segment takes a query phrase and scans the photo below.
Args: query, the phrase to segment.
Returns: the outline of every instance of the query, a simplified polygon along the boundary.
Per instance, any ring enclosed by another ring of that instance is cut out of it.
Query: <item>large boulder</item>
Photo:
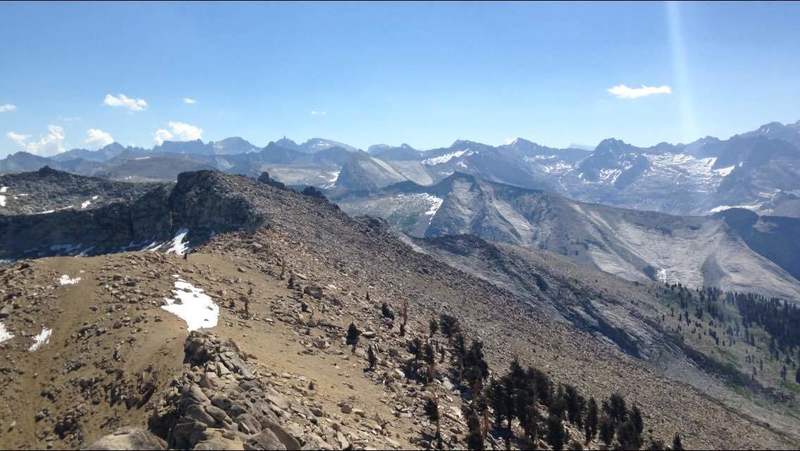
[[[167,446],[166,442],[151,432],[131,427],[123,427],[108,435],[102,437],[84,449],[101,450],[139,450],[143,449],[158,450],[166,450]]]

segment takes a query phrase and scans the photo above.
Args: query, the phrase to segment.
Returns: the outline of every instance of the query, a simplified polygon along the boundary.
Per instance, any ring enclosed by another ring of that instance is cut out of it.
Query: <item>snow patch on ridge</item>
[[[715,170],[716,173],[723,177],[727,176],[734,170],[735,166],[733,165],[731,166]]]
[[[34,343],[29,347],[28,351],[33,352],[37,350],[45,344],[49,343],[49,340],[52,333],[52,329],[44,327],[40,333],[33,337]]]
[[[756,212],[761,209],[762,205],[757,203],[758,204],[744,205],[722,205],[715,207],[710,210],[710,213],[716,213],[731,209],[738,208],[750,210]]]
[[[1,321],[0,323],[0,344],[13,338],[15,336],[7,330],[5,326]]]
[[[187,235],[190,230],[183,228],[178,231],[176,235],[170,242],[170,247],[166,251],[167,254],[174,253],[178,255],[184,255],[188,249],[188,241],[185,240]]]
[[[66,285],[73,285],[78,283],[82,279],[79,277],[71,278],[67,275],[65,274],[61,276],[59,280],[59,284],[63,286]]]
[[[163,305],[161,308],[177,316],[186,322],[188,332],[202,328],[212,328],[217,325],[219,316],[219,306],[214,303],[211,297],[204,293],[204,291],[179,278],[175,282],[175,289],[173,290],[174,298],[165,298],[166,305]]]
[[[435,157],[423,160],[421,163],[425,165],[435,165],[447,163],[449,161],[454,158],[457,158],[463,156],[469,156],[473,154],[473,152],[471,152],[467,149],[458,151]]]
[[[0,207],[5,207],[6,205],[6,201],[7,197],[3,194],[7,192],[8,188],[9,187],[4,186],[0,188]]]

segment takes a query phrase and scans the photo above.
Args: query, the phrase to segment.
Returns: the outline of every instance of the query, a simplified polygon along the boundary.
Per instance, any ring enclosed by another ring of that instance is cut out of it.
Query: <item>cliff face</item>
[[[210,170],[181,174],[175,187],[164,185],[156,187],[138,199],[119,202],[90,210],[64,210],[46,214],[5,216],[0,216],[0,258],[7,259],[56,255],[97,254],[112,251],[137,249],[170,239],[181,229],[188,229],[192,241],[201,241],[214,233],[251,229],[263,223],[264,219],[243,196],[234,193],[235,184]]]

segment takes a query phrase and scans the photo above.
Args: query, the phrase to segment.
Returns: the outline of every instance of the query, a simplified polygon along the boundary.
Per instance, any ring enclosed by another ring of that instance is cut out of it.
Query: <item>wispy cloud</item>
[[[185,97],[182,99],[185,104],[187,104],[192,105],[197,103],[196,99],[188,97]]]
[[[48,132],[37,140],[33,141],[30,140],[31,136],[10,131],[6,134],[7,138],[29,153],[44,156],[53,155],[64,151],[64,147],[65,133],[62,127],[54,125],[48,125]]]
[[[664,94],[671,94],[672,92],[671,87],[666,85],[654,87],[643,85],[637,88],[633,87],[629,87],[623,84],[621,84],[608,89],[607,91],[618,98],[627,99],[634,99],[653,95]]]
[[[88,129],[87,132],[87,137],[84,143],[88,145],[93,147],[100,148],[115,142],[111,134],[102,130],[98,129]]]
[[[326,116],[327,114],[327,112],[325,111],[321,111],[313,110],[309,113],[313,116]]]
[[[143,99],[130,98],[123,94],[119,94],[115,96],[111,94],[107,94],[104,99],[104,104],[113,107],[122,107],[132,111],[142,111],[146,109],[148,105],[146,101]]]
[[[16,105],[10,104],[4,104],[0,105],[0,113],[10,112],[14,112],[17,108]]]
[[[168,129],[157,129],[154,135],[154,139],[157,145],[161,145],[165,141],[188,141],[200,139],[202,138],[203,130],[196,126],[182,122],[170,121],[168,124]]]

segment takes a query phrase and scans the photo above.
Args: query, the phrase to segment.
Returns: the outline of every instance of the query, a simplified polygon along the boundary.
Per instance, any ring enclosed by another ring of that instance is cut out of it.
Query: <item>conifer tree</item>
[[[401,316],[400,335],[401,337],[405,336],[407,323],[408,319],[408,301],[404,300],[401,308],[400,315]]]
[[[547,434],[546,439],[548,443],[554,451],[562,451],[566,438],[566,434],[561,417],[551,414],[547,420]]]
[[[393,311],[386,302],[383,302],[381,306],[382,317],[393,321],[395,317],[395,315]]]
[[[444,313],[440,315],[440,327],[442,334],[450,340],[457,334],[460,333],[460,326],[457,319],[453,316]]]
[[[437,319],[431,319],[429,323],[429,327],[430,335],[431,338],[438,332],[439,324],[436,320]]]
[[[632,418],[628,418],[619,425],[617,432],[617,437],[622,448],[626,450],[638,450],[641,446],[642,442],[640,434]]]
[[[600,419],[598,427],[599,437],[600,439],[607,447],[610,446],[614,436],[614,426],[612,420],[605,414],[603,414]]]
[[[348,328],[346,338],[346,344],[351,345],[352,347],[352,352],[355,352],[356,347],[358,343],[361,332],[355,325],[352,321]]]
[[[677,432],[673,438],[672,449],[674,451],[683,451],[684,449],[681,440],[680,436]]]
[[[586,442],[587,444],[596,437],[598,426],[598,408],[595,399],[592,397],[589,399],[585,423],[584,421]]]
[[[436,427],[436,432],[438,436],[440,429],[440,423],[439,406],[438,399],[434,396],[430,396],[426,401],[424,408],[425,413],[431,423]]]
[[[641,435],[644,429],[644,424],[641,412],[638,406],[634,405],[630,412],[629,417],[632,421],[638,434]]]
[[[484,441],[482,432],[480,419],[473,406],[469,406],[465,405],[463,408],[464,417],[466,418],[467,428],[468,428],[467,443],[468,449],[480,451],[484,450]]]

